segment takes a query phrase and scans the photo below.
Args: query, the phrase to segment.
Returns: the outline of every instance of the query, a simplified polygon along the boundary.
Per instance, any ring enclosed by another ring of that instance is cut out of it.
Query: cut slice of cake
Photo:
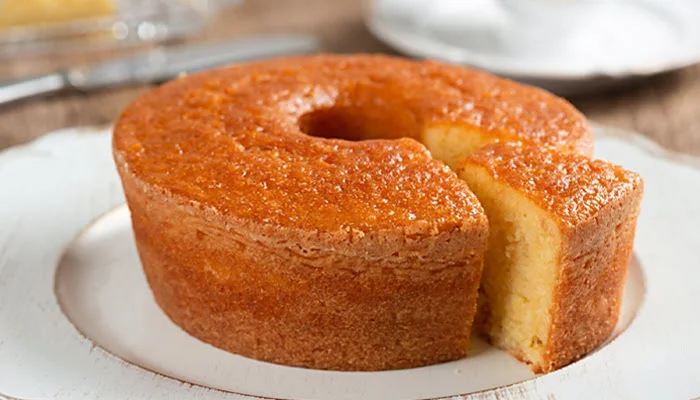
[[[478,321],[479,327],[492,343],[528,363],[534,372],[548,372],[561,367],[581,357],[595,348],[610,335],[616,325],[633,244],[636,222],[644,185],[639,176],[618,166],[578,154],[510,143],[490,145],[459,162],[458,173],[468,184],[483,205],[489,219],[490,235],[481,285]]]

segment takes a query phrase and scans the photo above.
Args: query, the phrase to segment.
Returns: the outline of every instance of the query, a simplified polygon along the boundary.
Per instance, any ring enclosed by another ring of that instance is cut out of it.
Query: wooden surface
[[[700,65],[683,70],[650,78],[633,87],[604,94],[571,99],[586,115],[596,122],[641,132],[667,148],[700,156]],[[242,6],[229,10],[220,16],[204,31],[190,41],[233,38],[254,34],[294,32],[315,33],[324,41],[324,50],[335,52],[393,52],[371,36],[363,25],[360,0],[337,1],[319,0],[249,0]],[[23,143],[50,131],[71,126],[108,124],[116,118],[127,103],[147,87],[143,86],[106,90],[86,94],[76,93],[55,96],[39,100],[33,100],[0,109],[0,148]],[[74,54],[51,59],[17,59],[0,61],[0,80],[48,71],[64,66],[107,58],[115,54],[84,55]]]

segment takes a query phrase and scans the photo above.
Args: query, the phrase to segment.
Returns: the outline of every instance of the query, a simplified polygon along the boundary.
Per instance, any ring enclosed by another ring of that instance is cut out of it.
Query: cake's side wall
[[[601,344],[613,331],[617,323],[622,301],[623,291],[631,258],[642,189],[640,186],[602,209],[594,219],[568,231],[562,250],[559,274],[551,310],[552,324],[543,372],[548,372],[561,367],[581,358]]]
[[[465,357],[469,344],[469,332],[476,307],[476,295],[483,261],[482,248],[472,256],[441,265],[428,265],[418,259],[408,260],[413,265],[400,265],[382,260],[368,261],[355,255],[311,251],[302,257],[288,242],[276,247],[250,238],[245,233],[211,220],[193,204],[180,204],[155,191],[141,186],[121,167],[127,201],[131,211],[136,242],[148,282],[158,304],[175,323],[197,338],[231,352],[258,359],[284,364],[323,369],[356,370],[377,370],[416,367]]]

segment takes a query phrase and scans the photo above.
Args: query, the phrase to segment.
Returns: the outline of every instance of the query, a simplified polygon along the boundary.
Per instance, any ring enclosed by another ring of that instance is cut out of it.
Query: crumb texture
[[[533,365],[541,366],[544,362],[544,352],[548,345],[551,316],[547,311],[551,308],[553,294],[555,290],[561,235],[557,221],[522,194],[495,179],[481,168],[477,167],[461,173],[480,200],[487,213],[490,227],[489,243],[481,285],[480,318],[482,331],[494,345],[507,350]]]

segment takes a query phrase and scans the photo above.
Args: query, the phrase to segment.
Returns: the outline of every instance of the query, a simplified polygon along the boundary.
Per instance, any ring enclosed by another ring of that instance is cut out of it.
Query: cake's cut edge
[[[433,158],[440,160],[450,167],[451,169],[456,170],[459,162],[466,157],[496,139],[492,137],[490,139],[482,130],[474,127],[455,125],[447,125],[443,124],[427,127],[422,133],[422,142],[429,150]]]
[[[485,258],[485,266],[480,287],[479,328],[489,338],[493,345],[508,351],[538,370],[545,364],[544,350],[548,346],[551,321],[551,315],[545,311],[551,308],[553,295],[555,291],[557,274],[555,267],[562,241],[557,222],[529,200],[510,187],[494,180],[483,168],[466,166],[460,174],[467,182],[480,200],[487,213],[490,227],[489,246]]]

